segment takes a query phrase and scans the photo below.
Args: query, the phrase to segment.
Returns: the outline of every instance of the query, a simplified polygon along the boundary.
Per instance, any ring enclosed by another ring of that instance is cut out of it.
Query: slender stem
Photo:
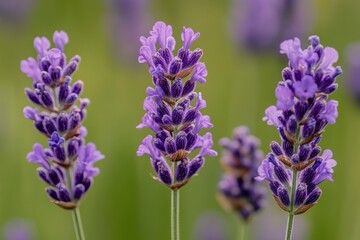
[[[81,219],[80,212],[79,208],[76,208],[72,210],[72,214],[74,227],[75,231],[76,237],[77,240],[85,240],[85,237],[82,225]]]
[[[172,190],[171,193],[171,240],[178,240],[180,239],[179,234],[179,190]]]
[[[292,238],[292,233],[294,218],[294,207],[295,197],[297,178],[298,172],[295,170],[293,170],[293,176],[291,188],[290,199],[290,209],[288,217],[286,234],[285,239],[286,240],[291,240]]]
[[[78,240],[85,240],[85,237],[83,229],[82,224],[80,213],[80,211],[77,206],[76,208],[72,210],[72,214],[73,222],[76,238]],[[66,183],[70,193],[71,199],[73,199],[72,183],[71,179],[72,171],[71,167],[70,167],[66,169]]]
[[[171,190],[171,240],[178,240],[180,239],[179,232],[179,189],[175,190]],[[177,163],[176,162],[173,164],[174,176],[175,176],[176,171],[177,167]],[[174,177],[173,182],[175,183],[176,181],[175,177]]]
[[[245,240],[246,224],[247,223],[241,222],[240,221],[240,226],[238,228],[238,238],[236,239],[241,240]]]

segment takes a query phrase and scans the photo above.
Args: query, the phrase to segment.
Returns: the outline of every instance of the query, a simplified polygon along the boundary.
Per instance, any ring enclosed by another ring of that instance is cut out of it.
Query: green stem
[[[240,225],[238,229],[238,240],[245,240],[245,236],[246,224],[244,222],[240,222]]]
[[[286,234],[285,239],[286,240],[291,240],[292,238],[292,234],[294,218],[294,207],[296,188],[297,178],[298,172],[295,170],[293,170],[293,175],[291,188],[290,199],[290,209],[288,217]]]
[[[75,231],[76,237],[77,240],[85,240],[85,237],[82,225],[81,219],[80,212],[79,208],[76,208],[72,210],[72,214],[74,227]]]
[[[85,240],[85,237],[83,229],[82,224],[80,213],[80,211],[77,206],[76,208],[72,210],[72,214],[73,222],[76,238],[78,240]],[[72,201],[73,199],[72,183],[71,178],[72,173],[71,168],[73,167],[70,167],[66,169],[66,180],[67,186],[69,190]]]
[[[171,190],[171,240],[178,240],[180,239],[179,234],[179,189],[175,190]],[[173,176],[174,176],[173,180],[173,184],[176,183],[175,175],[177,168],[177,162],[174,162],[173,165]]]

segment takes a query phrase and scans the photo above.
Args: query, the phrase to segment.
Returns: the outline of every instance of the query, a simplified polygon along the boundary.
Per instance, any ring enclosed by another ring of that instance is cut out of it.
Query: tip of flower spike
[[[308,38],[311,43],[312,47],[314,48],[320,44],[320,39],[317,35],[313,35]]]

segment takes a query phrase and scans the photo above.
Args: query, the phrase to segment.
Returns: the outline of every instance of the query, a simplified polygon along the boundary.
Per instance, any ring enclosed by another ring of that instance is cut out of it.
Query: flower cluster
[[[310,24],[313,18],[312,8],[310,6],[311,2],[307,0],[233,0],[231,25],[232,24],[231,30],[235,40],[247,50],[254,51],[272,50],[277,46],[281,39],[291,38],[295,36],[302,36],[308,32]]]
[[[317,203],[321,195],[321,191],[318,185],[325,180],[332,181],[333,167],[337,164],[332,158],[332,152],[326,149],[320,157],[321,149],[318,145],[325,128],[328,124],[334,124],[338,115],[337,109],[338,101],[328,100],[328,96],[337,89],[336,77],[342,73],[341,68],[332,66],[339,59],[336,49],[321,46],[319,37],[312,35],[309,39],[312,44],[306,49],[301,49],[301,42],[297,39],[284,41],[281,45],[280,53],[286,54],[289,60],[289,66],[282,71],[283,80],[278,85],[275,92],[277,99],[276,106],[271,106],[265,111],[266,115],[264,119],[268,124],[277,127],[281,137],[281,144],[274,141],[270,145],[271,151],[258,169],[259,175],[256,179],[269,181],[272,192],[279,206],[292,214],[301,214]]]
[[[67,64],[64,52],[64,47],[68,42],[68,35],[62,31],[55,31],[53,38],[56,47],[50,49],[50,43],[48,39],[44,37],[37,37],[34,41],[34,46],[38,54],[37,59],[31,58],[21,61],[21,70],[29,77],[33,79],[33,89],[26,88],[25,92],[29,100],[44,111],[40,112],[38,108],[24,107],[24,116],[33,121],[35,128],[47,138],[49,148],[45,148],[40,144],[35,144],[32,151],[27,156],[29,162],[37,163],[41,166],[37,170],[38,176],[50,186],[46,190],[48,194],[54,203],[64,208],[72,209],[76,207],[79,201],[92,185],[93,177],[99,173],[99,169],[92,167],[95,162],[102,159],[103,155],[98,151],[93,143],[85,144],[86,128],[81,125],[86,115],[86,108],[89,103],[89,99],[79,99],[83,89],[83,81],[77,81],[71,85],[72,75],[76,70],[80,61],[80,56],[73,57]],[[79,100],[80,106],[74,105]]]
[[[226,172],[222,177],[218,185],[220,194],[219,195],[219,202],[226,208],[235,211],[242,219],[246,220],[255,212],[259,211],[263,206],[264,199],[265,195],[264,191],[255,180],[257,173],[257,169],[263,157],[261,150],[259,150],[259,140],[255,137],[249,134],[249,129],[244,126],[233,129],[233,139],[224,138],[220,140],[220,144],[224,149],[221,160],[223,166]]]
[[[205,65],[199,61],[203,53],[201,49],[190,50],[193,41],[199,37],[200,33],[194,33],[191,28],[183,28],[182,35],[183,46],[178,50],[178,54],[174,57],[175,41],[172,35],[172,27],[162,22],[156,22],[149,37],[140,37],[141,44],[139,62],[148,64],[154,86],[147,89],[147,96],[144,102],[145,115],[137,128],[147,127],[154,131],[155,136],[149,135],[144,139],[137,152],[139,157],[146,153],[150,156],[152,165],[156,173],[158,181],[168,187],[175,190],[186,184],[200,169],[204,163],[205,155],[215,156],[216,152],[211,149],[213,143],[211,134],[207,133],[203,136],[199,135],[201,128],[212,128],[209,116],[201,114],[200,109],[206,107],[206,103],[202,98],[201,93],[194,92],[197,81],[204,84],[207,73]],[[190,160],[191,151],[200,148],[199,154]],[[169,167],[167,160],[173,162],[173,169]],[[196,102],[193,107],[191,102]],[[157,50],[157,43],[160,48]]]
[[[348,91],[351,95],[357,104],[360,105],[360,44],[359,42],[351,44],[347,48],[347,67],[348,65],[347,72],[347,78],[346,76],[347,83],[347,87]]]

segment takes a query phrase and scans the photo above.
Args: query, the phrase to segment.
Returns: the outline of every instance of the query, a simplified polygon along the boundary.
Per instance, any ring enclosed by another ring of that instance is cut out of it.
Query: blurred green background
[[[36,57],[32,41],[37,36],[46,36],[51,40],[54,30],[64,30],[69,34],[70,42],[65,48],[68,58],[78,53],[82,58],[81,66],[73,78],[85,81],[85,90],[81,96],[91,99],[85,124],[88,129],[87,141],[95,143],[106,159],[98,163],[101,173],[95,180],[95,184],[83,200],[80,207],[87,239],[135,239],[168,240],[170,235],[170,191],[151,179],[152,170],[147,157],[138,158],[135,153],[142,140],[151,131],[135,129],[144,114],[142,106],[146,87],[152,84],[146,65],[137,64],[137,57],[121,61],[113,54],[116,47],[112,44],[108,17],[109,9],[105,1],[71,0],[55,1],[39,0],[34,2],[28,17],[18,22],[0,21],[0,224],[0,228],[12,219],[25,219],[31,223],[35,231],[35,239],[45,240],[75,239],[70,212],[65,211],[50,203],[44,191],[45,184],[36,177],[36,165],[28,163],[25,157],[36,141],[45,144],[46,140],[33,128],[32,123],[23,117],[22,109],[29,104],[22,90],[31,85],[31,81],[19,69],[20,61],[30,56]],[[275,103],[274,90],[286,61],[277,54],[252,55],[244,51],[237,51],[229,37],[228,27],[231,4],[227,1],[181,1],[156,0],[148,2],[148,20],[145,35],[155,21],[162,20],[173,26],[174,34],[179,46],[182,26],[191,27],[202,34],[193,47],[200,47],[205,51],[202,60],[206,63],[208,71],[207,83],[197,87],[207,102],[207,107],[203,112],[209,115],[215,127],[211,130],[216,144],[221,137],[230,136],[234,126],[244,124],[250,127],[252,133],[261,139],[263,152],[269,152],[268,143],[274,139],[279,139],[277,132],[261,120],[267,107]],[[338,163],[334,175],[335,183],[322,183],[323,195],[318,205],[305,214],[309,229],[308,239],[360,239],[360,208],[358,203],[360,198],[360,107],[354,104],[344,85],[346,73],[338,79],[340,87],[331,97],[340,101],[338,123],[328,126],[320,145],[324,149],[331,148]],[[204,168],[181,192],[181,239],[193,239],[197,218],[207,211],[217,211],[225,220],[231,239],[235,239],[237,224],[232,214],[224,213],[215,199],[217,182],[221,174],[218,157],[208,157]],[[354,0],[338,1],[334,0],[318,0],[311,3],[316,20],[310,33],[320,35],[323,44],[334,47],[339,51],[340,59],[338,63],[346,72],[345,50],[348,43],[360,41],[359,18],[360,1]],[[286,215],[276,204],[270,197],[268,206],[273,206],[275,214]],[[254,218],[262,218],[261,213]],[[285,225],[285,221],[277,224]]]

